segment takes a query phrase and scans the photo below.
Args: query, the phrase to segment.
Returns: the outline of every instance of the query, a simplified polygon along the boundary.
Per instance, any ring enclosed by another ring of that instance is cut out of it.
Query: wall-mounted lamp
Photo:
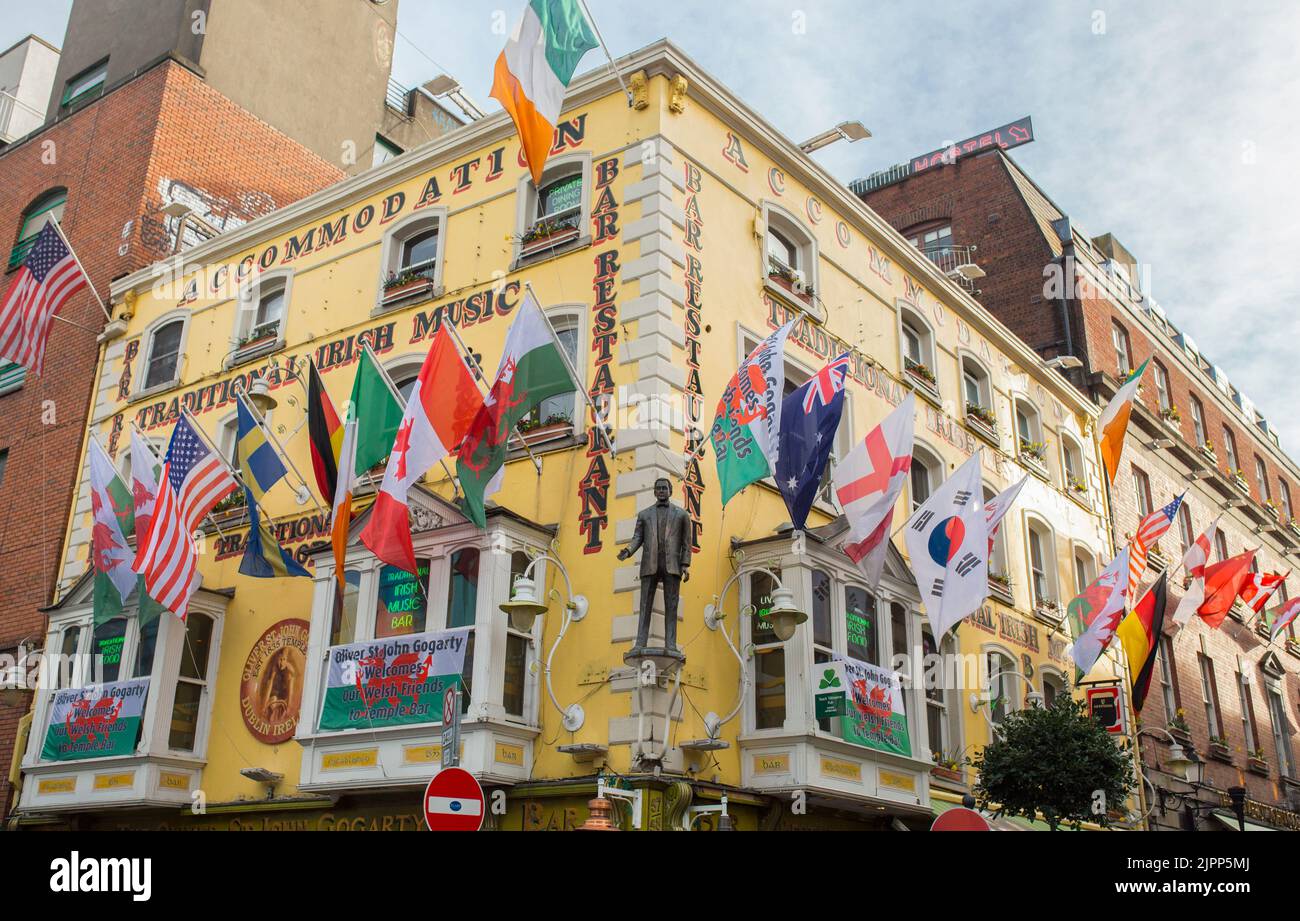
[[[806,153],[812,153],[842,139],[854,142],[872,137],[871,132],[859,121],[842,122],[835,127],[820,134],[799,145],[801,150]]]

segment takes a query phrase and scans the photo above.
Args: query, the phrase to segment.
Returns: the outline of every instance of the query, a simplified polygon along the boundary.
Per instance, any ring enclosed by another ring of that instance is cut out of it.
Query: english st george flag
[[[197,552],[192,535],[215,504],[238,487],[225,461],[208,447],[186,416],[182,415],[175,426],[159,482],[153,521],[149,529],[146,544],[136,560],[135,570],[143,576],[148,593],[166,609],[185,619],[190,598],[198,587]]]
[[[409,489],[427,470],[457,447],[468,431],[483,404],[483,398],[472,374],[459,353],[446,327],[442,325],[436,335],[407,403],[374,505],[371,518],[360,538],[381,560],[412,573],[418,573],[408,520],[407,496]]]
[[[836,497],[844,511],[850,529],[843,550],[857,565],[873,588],[879,584],[893,523],[895,506],[907,478],[912,458],[915,409],[915,395],[910,394],[839,463],[833,475]]]
[[[32,370],[38,375],[42,372],[45,349],[51,321],[71,296],[87,286],[88,280],[51,221],[46,223],[13,279],[0,306],[0,356]]]
[[[778,458],[774,475],[796,530],[805,529],[807,516],[816,497],[835,439],[845,403],[845,380],[851,365],[851,357],[846,353],[828,364],[812,378],[785,398],[780,419]]]
[[[940,641],[949,630],[980,607],[988,595],[987,563],[989,555],[987,517],[982,496],[981,465],[983,451],[978,451],[933,493],[909,520],[904,534],[910,562],[936,641]]]

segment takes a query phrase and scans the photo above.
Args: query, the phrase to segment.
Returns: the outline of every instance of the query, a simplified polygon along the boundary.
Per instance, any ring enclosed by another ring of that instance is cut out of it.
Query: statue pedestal
[[[667,747],[672,721],[680,716],[681,703],[679,689],[685,657],[681,651],[654,646],[631,650],[623,655],[624,662],[634,670],[633,679],[636,683],[632,696],[631,716],[637,720],[636,740],[632,744],[631,755],[634,770],[682,772],[686,763],[681,749]]]

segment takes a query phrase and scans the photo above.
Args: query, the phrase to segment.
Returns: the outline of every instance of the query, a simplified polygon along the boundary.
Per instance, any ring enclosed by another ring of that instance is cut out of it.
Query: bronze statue
[[[689,568],[691,561],[690,517],[685,510],[669,501],[672,489],[670,481],[661,477],[654,484],[656,504],[638,512],[633,538],[629,545],[618,553],[619,560],[625,560],[644,547],[640,564],[641,593],[637,640],[630,654],[645,654],[647,646],[654,595],[658,584],[663,585],[665,628],[665,651],[672,655],[679,655],[676,645],[677,613],[680,586],[683,581],[689,581]]]

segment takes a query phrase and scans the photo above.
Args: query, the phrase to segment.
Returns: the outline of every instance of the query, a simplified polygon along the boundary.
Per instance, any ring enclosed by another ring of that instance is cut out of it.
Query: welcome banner
[[[148,678],[130,680],[56,691],[51,706],[50,715],[41,755],[41,761],[68,761],[131,754],[136,750],[149,684]]]
[[[834,664],[842,668],[847,694],[846,714],[841,717],[841,737],[847,741],[867,747],[907,756],[911,755],[910,737],[904,711],[903,694],[899,673],[850,658],[837,658]]]
[[[468,628],[395,637],[329,648],[324,700],[319,725],[321,731],[370,728],[441,721],[442,696],[447,687],[460,680],[470,633]]]

